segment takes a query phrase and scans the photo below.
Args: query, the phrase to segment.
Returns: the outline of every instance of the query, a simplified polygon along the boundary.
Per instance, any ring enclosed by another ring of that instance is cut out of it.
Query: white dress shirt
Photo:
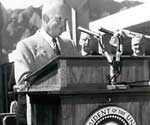
[[[51,36],[46,33],[43,29],[40,29],[40,32],[49,44],[53,49],[55,48],[54,45],[53,41]],[[61,50],[60,47],[60,45],[58,41],[58,38],[55,38],[58,46],[59,48],[59,50]]]

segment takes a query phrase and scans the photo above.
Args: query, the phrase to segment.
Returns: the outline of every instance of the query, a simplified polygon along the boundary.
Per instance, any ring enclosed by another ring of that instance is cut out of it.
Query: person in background
[[[81,47],[81,52],[83,56],[92,55],[100,55],[99,52],[99,47],[98,40],[93,36],[86,33],[81,33],[81,35],[79,43]]]
[[[143,35],[140,36],[136,37],[133,37],[131,40],[131,47],[133,52],[132,55],[135,56],[145,56],[146,46],[146,44],[145,44]]]
[[[23,40],[19,41],[14,52],[14,64],[15,76],[16,84],[14,88],[18,91],[25,91],[27,87],[26,83],[24,80],[27,76],[49,62],[49,61],[54,59],[55,57],[59,55],[66,56],[77,56],[81,54],[77,51],[77,47],[74,45],[72,40],[61,38],[61,34],[66,30],[66,23],[68,18],[70,14],[70,10],[67,4],[62,1],[51,1],[53,2],[48,2],[43,6],[42,11],[42,27],[33,35]],[[26,95],[19,94],[18,97],[17,119],[17,125],[32,125],[31,121],[30,102],[29,98],[26,98]],[[27,119],[26,116],[26,111],[28,110],[27,115]],[[27,104],[25,103],[28,102]]]
[[[115,31],[113,36],[111,37],[110,44],[113,45],[117,44],[118,42],[118,37],[117,37],[118,35],[122,36],[123,42],[126,37],[131,38],[131,42],[132,56],[145,56],[146,46],[146,42],[145,42],[146,40],[143,34],[139,34],[126,30],[120,29],[122,30]]]

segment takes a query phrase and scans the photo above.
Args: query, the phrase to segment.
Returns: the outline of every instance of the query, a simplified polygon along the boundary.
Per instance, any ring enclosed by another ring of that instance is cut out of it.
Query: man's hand
[[[17,92],[26,91],[29,87],[29,85],[27,81],[25,81],[25,80],[27,76],[28,75],[23,76],[22,78],[18,83],[18,84],[13,87],[14,91]]]

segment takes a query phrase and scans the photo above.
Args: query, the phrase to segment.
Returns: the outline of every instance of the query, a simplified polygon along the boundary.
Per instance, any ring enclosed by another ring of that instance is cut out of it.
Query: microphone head
[[[110,42],[109,40],[110,45],[115,46],[113,47],[117,47],[119,43],[119,41],[117,37],[111,37]]]
[[[82,32],[92,35],[98,37],[101,35],[95,32],[84,28],[79,26],[78,29],[79,30]]]
[[[83,28],[79,26],[77,29],[81,31]]]
[[[114,32],[101,27],[99,30],[100,31],[110,35],[113,36]]]

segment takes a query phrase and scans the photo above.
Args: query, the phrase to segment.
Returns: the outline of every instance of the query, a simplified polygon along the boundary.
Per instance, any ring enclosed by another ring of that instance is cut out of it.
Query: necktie
[[[59,55],[61,54],[58,46],[57,41],[54,37],[52,40],[53,40],[54,48],[54,50],[58,56]]]

